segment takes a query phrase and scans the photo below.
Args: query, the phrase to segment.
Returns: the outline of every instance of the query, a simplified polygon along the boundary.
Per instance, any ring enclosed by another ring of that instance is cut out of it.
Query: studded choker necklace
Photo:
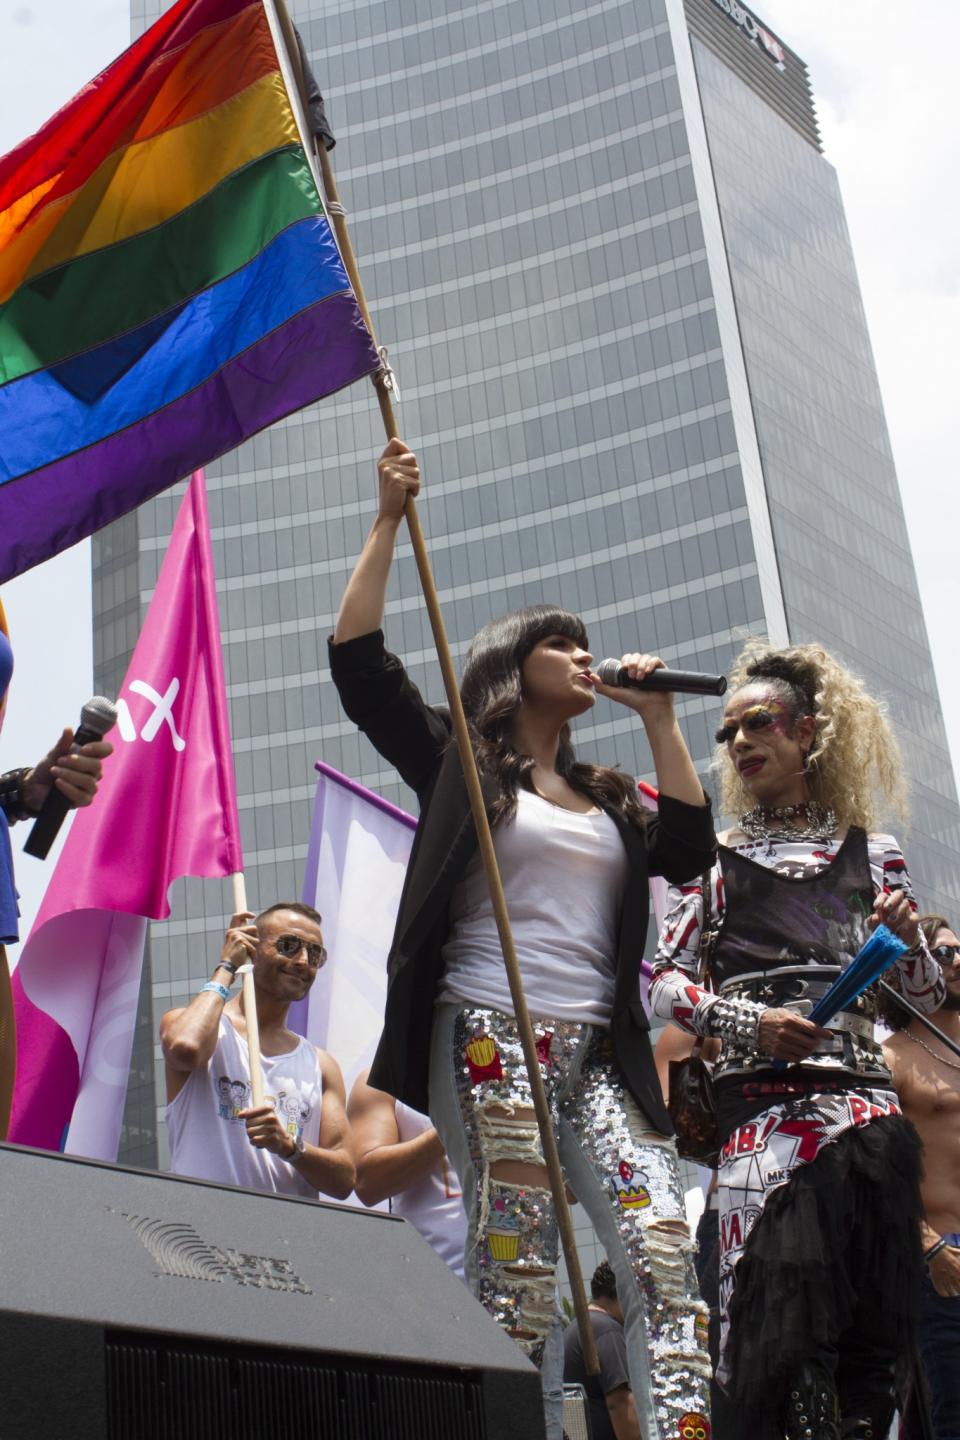
[[[786,840],[799,841],[825,838],[833,834],[838,828],[837,816],[833,810],[814,801],[774,807],[759,804],[738,818],[739,828],[753,840]]]

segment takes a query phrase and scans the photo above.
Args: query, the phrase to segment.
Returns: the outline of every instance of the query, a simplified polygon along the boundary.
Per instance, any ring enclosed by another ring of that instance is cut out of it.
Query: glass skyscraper
[[[903,742],[915,809],[906,847],[922,902],[954,914],[960,906],[960,817],[902,509],[836,176],[821,150],[807,72],[802,60],[736,0],[405,0],[302,0],[292,6],[341,142],[333,155],[372,311],[401,383],[401,430],[420,456],[425,482],[421,511],[455,656],[490,616],[545,597],[584,616],[596,656],[647,648],[677,667],[724,672],[746,634],[825,642],[887,698]],[[413,799],[341,713],[326,670],[325,647],[345,581],[374,511],[374,462],[383,438],[372,389],[362,384],[286,420],[208,470],[208,486],[249,893],[255,906],[300,894],[317,757],[410,808]],[[194,881],[178,887],[172,921],[153,927],[121,1158],[153,1164],[162,1084],[155,1035],[160,1012],[187,999],[209,975],[230,907],[226,884]],[[120,685],[183,489],[104,531],[94,542],[97,686],[108,691]],[[387,610],[387,636],[429,699],[444,699],[410,548],[401,543]],[[580,755],[648,775],[651,759],[634,717],[601,702],[575,733]],[[679,712],[695,760],[706,771],[720,701],[684,699]],[[137,34],[162,6],[132,0]]]

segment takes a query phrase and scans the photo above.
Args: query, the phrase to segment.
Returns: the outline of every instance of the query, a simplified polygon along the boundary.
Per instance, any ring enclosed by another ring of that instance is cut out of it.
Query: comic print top
[[[842,841],[833,836],[820,841],[750,840],[731,847],[721,846],[710,880],[713,924],[720,927],[712,963],[715,993],[703,988],[698,970],[703,905],[702,886],[696,883],[673,889],[654,965],[651,1001],[656,1014],[697,1035],[723,1034],[723,1006],[733,995],[739,1008],[756,1012],[803,997],[814,1003],[867,938],[866,920],[878,895],[901,889],[914,901],[902,853],[891,835],[870,835],[852,826]],[[837,1035],[803,1067],[848,1072],[890,1083],[872,1033],[870,1004],[863,1002],[864,1024],[853,1018],[838,1023]],[[935,1010],[945,993],[940,968],[923,943],[897,962],[901,987],[909,1000],[923,1011]],[[770,1068],[762,1056],[744,1053],[742,1042],[725,1040],[719,1071]]]
[[[173,1172],[225,1184],[316,1199],[318,1192],[287,1160],[250,1144],[240,1112],[252,1104],[248,1045],[227,1017],[221,1016],[216,1050],[207,1065],[191,1073],[178,1095],[165,1109]],[[315,1146],[319,1144],[322,1080],[316,1047],[302,1037],[295,1049],[282,1055],[261,1055],[266,1103],[273,1105],[290,1136]]]
[[[803,1063],[779,1071],[747,1041],[737,1038],[722,1007],[732,1005],[755,1012],[789,1003],[804,1013],[799,997],[815,1002],[867,938],[866,922],[878,895],[900,889],[913,899],[904,859],[894,839],[852,827],[842,841],[833,836],[819,841],[749,841],[720,849],[711,878],[712,924],[719,927],[711,965],[715,994],[701,987],[698,971],[703,897],[699,883],[672,892],[655,963],[651,998],[656,1013],[693,1033],[724,1035],[722,1057],[716,1069],[718,1122],[722,1143],[719,1167],[721,1352],[719,1377],[727,1379],[726,1356],[730,1302],[738,1262],[771,1194],[848,1131],[900,1113],[888,1071],[874,1037],[869,998],[857,1013],[845,1012],[834,1035]],[[944,988],[940,968],[924,945],[898,962],[902,989],[917,1007],[931,1011],[941,1002]]]

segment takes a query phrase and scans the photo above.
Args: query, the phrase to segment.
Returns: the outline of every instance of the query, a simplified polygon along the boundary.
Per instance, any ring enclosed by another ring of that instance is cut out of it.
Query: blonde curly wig
[[[790,704],[794,720],[811,713],[818,722],[815,737],[808,755],[807,785],[810,798],[833,809],[841,826],[858,825],[869,831],[875,827],[878,815],[891,812],[905,822],[908,806],[899,745],[888,722],[885,705],[868,694],[862,682],[819,645],[807,644],[777,650],[758,637],[748,641],[735,661],[730,677],[731,692],[756,681],[770,681]],[[719,779],[722,810],[734,817],[756,804],[727,756],[726,747],[720,746],[714,762]]]

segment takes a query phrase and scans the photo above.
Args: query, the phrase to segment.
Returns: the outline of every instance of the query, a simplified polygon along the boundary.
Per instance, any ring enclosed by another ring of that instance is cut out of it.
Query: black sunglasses
[[[931,949],[932,956],[942,965],[947,965],[952,964],[957,954],[960,953],[960,944],[942,943]]]
[[[323,945],[315,942],[310,942],[294,934],[286,933],[276,938],[273,943],[277,951],[285,958],[293,958],[299,955],[301,949],[305,950],[310,964],[320,969],[327,959],[327,950]]]

